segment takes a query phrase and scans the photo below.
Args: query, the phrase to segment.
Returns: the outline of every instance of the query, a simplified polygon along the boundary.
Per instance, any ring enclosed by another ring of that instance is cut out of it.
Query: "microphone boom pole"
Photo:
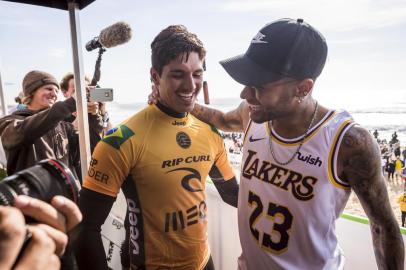
[[[99,49],[98,53],[98,57],[96,61],[93,77],[91,82],[91,86],[97,86],[98,81],[100,80],[101,74],[100,69],[101,65],[102,55],[106,50],[106,48],[110,48],[127,42],[131,39],[132,35],[132,31],[130,25],[124,22],[118,22],[104,29],[100,32],[99,36],[94,38],[87,43],[85,47],[88,52],[97,48]]]
[[[102,47],[100,47],[98,53],[98,57],[95,64],[95,68],[92,80],[90,85],[93,86],[98,86],[97,84],[100,79],[101,75],[100,67],[101,67],[102,54],[107,50]]]

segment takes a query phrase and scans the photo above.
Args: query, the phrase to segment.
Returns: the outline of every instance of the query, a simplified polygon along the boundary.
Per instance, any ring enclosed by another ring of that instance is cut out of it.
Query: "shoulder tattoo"
[[[368,131],[358,126],[354,126],[347,131],[343,138],[342,144],[343,150],[345,154],[345,158],[343,163],[344,167],[344,173],[353,176],[351,177],[361,178],[362,179],[376,177],[377,173],[380,173],[380,155],[377,147],[375,143],[370,135]]]

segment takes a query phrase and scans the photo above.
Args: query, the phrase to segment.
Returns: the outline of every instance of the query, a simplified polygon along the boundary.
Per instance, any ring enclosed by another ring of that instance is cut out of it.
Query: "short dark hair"
[[[155,38],[151,44],[152,55],[151,56],[152,67],[161,75],[164,66],[166,65],[172,60],[184,53],[186,53],[186,61],[188,58],[190,52],[194,52],[198,53],[200,59],[204,59],[206,54],[203,44],[199,38],[194,34],[188,31],[186,27],[182,25],[171,25],[166,28],[159,33]]]
[[[68,91],[69,85],[69,81],[74,78],[74,74],[72,72],[68,72],[62,79],[60,83],[60,87],[62,91],[64,93]],[[90,78],[87,76],[85,76],[85,80],[90,84]]]
[[[63,92],[64,92],[68,91],[69,83],[70,79],[74,78],[74,74],[71,72],[70,72],[66,74],[62,79],[60,83],[60,87],[62,91]]]

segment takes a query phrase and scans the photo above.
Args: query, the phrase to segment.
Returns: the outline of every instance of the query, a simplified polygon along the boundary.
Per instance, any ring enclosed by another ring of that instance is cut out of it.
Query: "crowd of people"
[[[396,185],[402,186],[400,194],[396,197],[397,199],[396,203],[398,203],[400,211],[401,219],[401,226],[405,228],[406,210],[406,148],[402,149],[401,144],[398,138],[397,132],[393,133],[390,140],[382,139],[379,136],[379,131],[374,129],[373,135],[377,142],[380,148],[381,153],[381,157],[382,173],[387,178],[388,183],[392,183]]]
[[[228,153],[233,154],[242,154],[243,140],[243,133],[235,132],[221,132],[222,138],[225,140],[227,148],[228,148]]]
[[[392,138],[388,141],[385,139],[380,140],[379,133],[376,129],[373,134],[380,148],[381,153],[382,165],[383,174],[387,175],[387,181],[400,181],[406,180],[405,161],[406,163],[406,148],[401,149],[401,144],[395,131],[392,135]]]
[[[322,34],[302,19],[281,19],[267,24],[254,36],[246,53],[220,62],[231,77],[244,86],[240,94],[243,101],[236,109],[226,113],[196,104],[196,98],[202,88],[206,52],[201,40],[182,25],[172,25],[162,30],[151,43],[152,60],[150,72],[152,91],[148,106],[109,131],[104,104],[91,102],[87,103],[92,156],[87,175],[81,175],[75,114],[76,107],[72,74],[64,77],[61,84],[49,72],[31,71],[23,78],[23,107],[0,119],[0,134],[7,161],[7,173],[11,175],[31,166],[41,159],[56,159],[66,164],[77,176],[82,187],[77,205],[65,198],[55,197],[48,203],[22,196],[15,198],[14,206],[0,206],[0,269],[7,269],[29,265],[31,269],[53,269],[61,266],[65,269],[107,269],[107,261],[101,238],[101,228],[121,188],[126,198],[125,239],[121,247],[121,262],[123,269],[185,269],[214,270],[214,265],[207,238],[207,210],[204,179],[210,177],[224,202],[238,209],[238,224],[242,253],[238,260],[238,269],[344,269],[344,256],[338,244],[334,228],[352,189],[358,195],[370,220],[376,262],[380,269],[404,269],[404,247],[402,238],[387,196],[385,182],[382,176],[380,154],[369,131],[355,124],[348,112],[329,109],[318,103],[312,95],[314,85],[324,66],[327,56],[327,44]],[[243,152],[239,185],[227,158],[227,152]],[[227,132],[222,136],[232,138],[233,148],[226,149],[218,129]],[[68,236],[76,226],[75,244],[68,245]],[[37,222],[31,223],[22,219],[23,214],[34,218]],[[57,102],[59,88],[67,99]],[[27,233],[30,237],[27,247],[22,249]]]

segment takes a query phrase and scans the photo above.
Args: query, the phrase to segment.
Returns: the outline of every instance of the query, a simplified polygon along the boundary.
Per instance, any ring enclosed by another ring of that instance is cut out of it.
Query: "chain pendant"
[[[297,153],[299,153],[302,146],[316,118],[316,116],[318,112],[318,102],[316,101],[315,109],[310,123],[308,127],[301,140],[299,145],[293,154],[287,161],[283,162],[282,162],[277,159],[272,146],[272,138],[271,127],[270,129],[269,142],[271,155],[278,165],[286,165],[290,163],[295,157]]]

